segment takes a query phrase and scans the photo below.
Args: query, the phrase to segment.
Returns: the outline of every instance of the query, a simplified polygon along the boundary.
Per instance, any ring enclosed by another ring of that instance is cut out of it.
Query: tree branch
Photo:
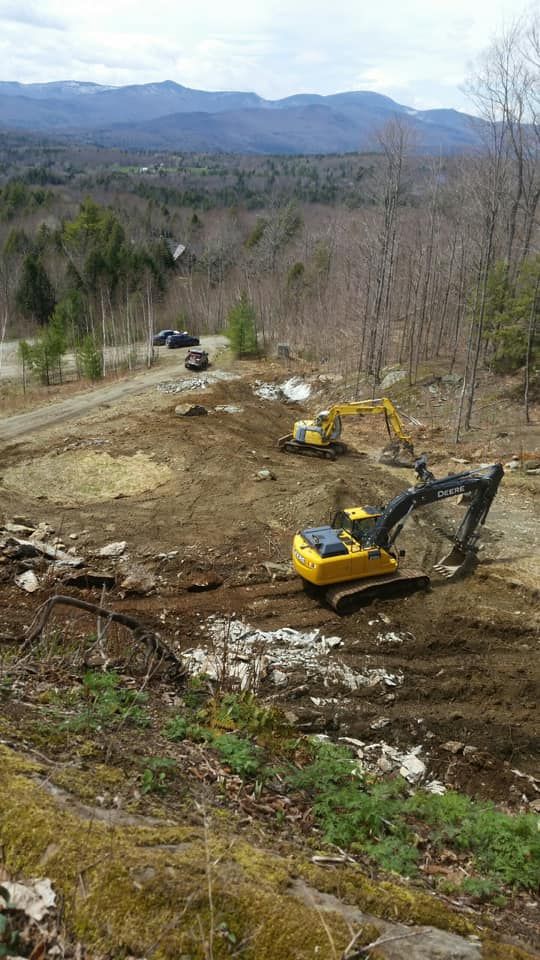
[[[174,666],[177,676],[183,676],[186,672],[185,667],[159,635],[145,627],[136,619],[128,615],[110,610],[89,602],[72,597],[60,595],[55,595],[48,599],[28,630],[21,649],[26,651],[41,634],[55,606],[60,605],[74,607],[88,612],[100,617],[107,618],[109,622],[118,623],[128,628],[136,641],[144,645],[150,654],[157,654],[164,660]]]

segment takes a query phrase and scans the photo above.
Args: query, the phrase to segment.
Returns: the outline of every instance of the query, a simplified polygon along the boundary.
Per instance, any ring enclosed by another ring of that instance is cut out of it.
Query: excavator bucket
[[[388,444],[384,448],[379,458],[379,462],[388,465],[406,468],[412,468],[415,461],[415,456],[412,442],[395,439]]]
[[[472,550],[464,551],[455,545],[449,553],[434,565],[434,569],[448,580],[459,578],[469,572],[474,565],[476,556]]]

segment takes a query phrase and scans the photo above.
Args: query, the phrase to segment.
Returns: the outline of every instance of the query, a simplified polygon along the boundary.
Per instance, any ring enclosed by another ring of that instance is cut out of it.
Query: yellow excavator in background
[[[279,439],[278,446],[280,450],[291,453],[323,457],[332,460],[347,452],[347,445],[340,440],[342,429],[342,417],[375,414],[384,414],[391,443],[384,448],[382,460],[387,463],[395,463],[409,467],[413,465],[414,453],[411,437],[405,433],[402,421],[395,406],[389,398],[384,397],[377,399],[346,402],[333,404],[329,409],[321,412],[313,419],[295,421],[292,433]]]

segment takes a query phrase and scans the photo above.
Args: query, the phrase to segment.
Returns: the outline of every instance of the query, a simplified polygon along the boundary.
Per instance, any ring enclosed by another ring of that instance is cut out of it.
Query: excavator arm
[[[463,519],[453,539],[454,547],[450,554],[435,567],[446,576],[452,576],[474,555],[479,526],[483,525],[504,474],[501,463],[489,467],[436,479],[427,468],[424,456],[415,462],[415,469],[420,479],[419,483],[398,495],[388,504],[378,519],[369,538],[370,545],[386,549],[394,543],[410,513],[419,507],[461,495],[470,496],[470,503]]]
[[[350,416],[376,414],[384,414],[389,434],[402,441],[411,444],[411,437],[405,434],[403,424],[396,408],[389,398],[384,397],[379,399],[347,402],[332,405],[329,409],[318,414],[315,418],[315,423],[321,427],[325,441],[338,440],[341,431],[339,422],[343,416]]]

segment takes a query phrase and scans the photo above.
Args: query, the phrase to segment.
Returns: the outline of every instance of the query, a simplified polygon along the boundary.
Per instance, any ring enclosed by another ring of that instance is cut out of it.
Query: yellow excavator
[[[332,460],[347,452],[347,445],[340,440],[342,429],[342,417],[384,414],[387,428],[391,441],[383,451],[382,461],[410,467],[413,463],[414,455],[411,437],[405,433],[402,421],[395,406],[389,398],[384,397],[377,399],[336,403],[327,410],[321,412],[313,419],[295,421],[292,433],[278,439],[278,449],[290,453],[323,457]]]
[[[406,568],[399,563],[405,551],[396,552],[394,544],[408,517],[417,508],[463,494],[469,506],[453,540],[453,549],[434,568],[448,580],[463,574],[472,566],[476,558],[478,527],[483,525],[504,473],[501,464],[436,479],[428,469],[424,455],[414,463],[418,483],[399,494],[385,507],[354,507],[339,511],[330,525],[301,530],[293,537],[292,560],[294,568],[310,591],[314,591],[339,613],[346,612],[360,601],[426,588],[430,582],[429,576],[422,571]]]

